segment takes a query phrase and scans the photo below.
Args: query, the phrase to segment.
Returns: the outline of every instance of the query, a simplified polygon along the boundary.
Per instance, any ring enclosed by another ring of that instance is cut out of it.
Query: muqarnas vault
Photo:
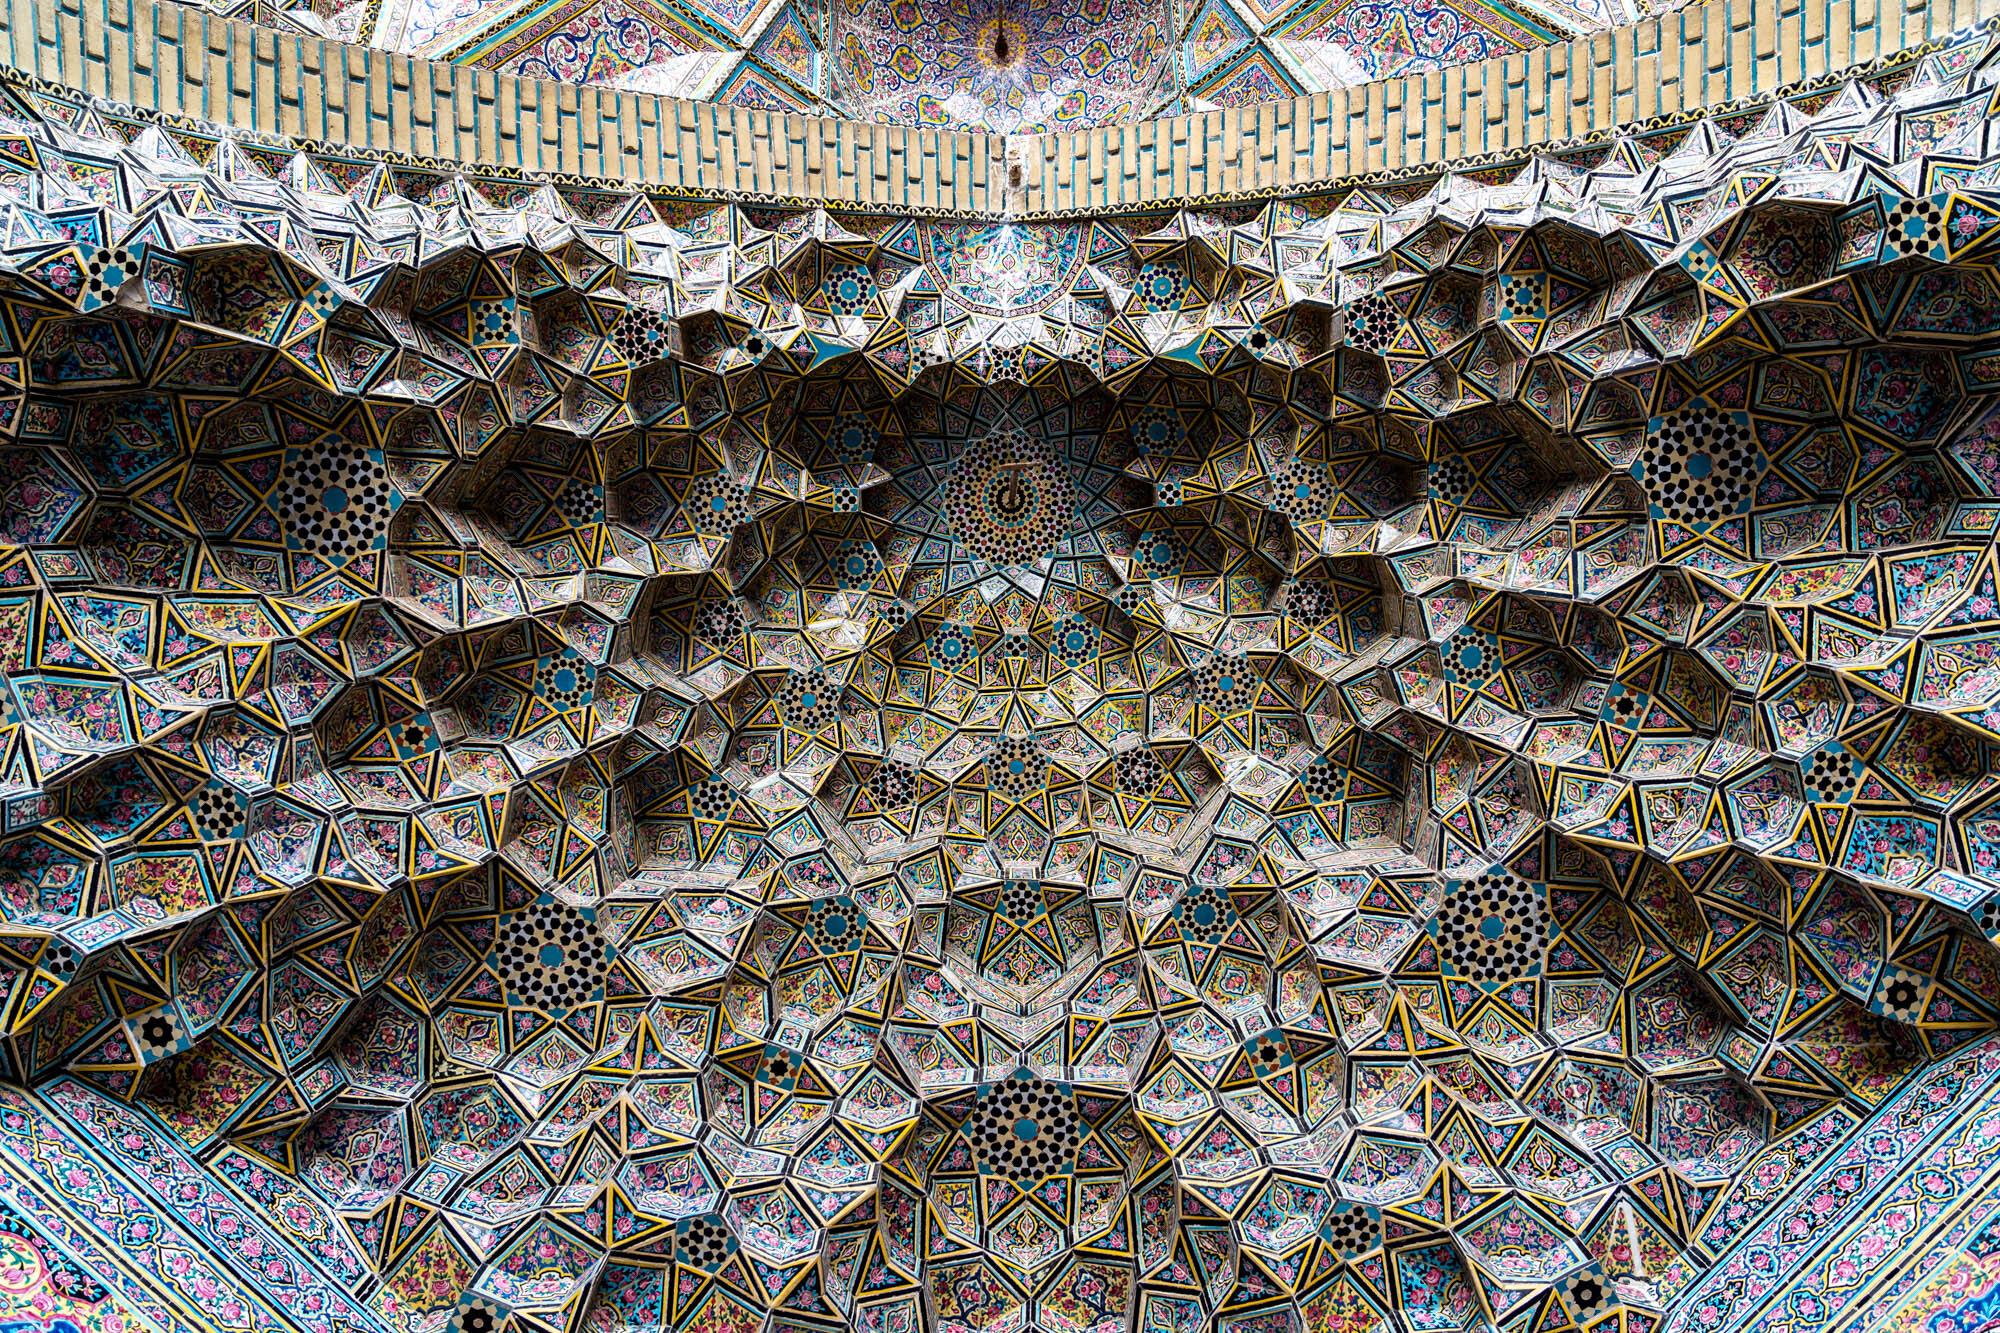
[[[1165,212],[1035,221],[913,220],[448,171],[210,132],[11,82],[0,130],[0,347],[4,1053],[0,1106],[0,1284],[14,1328],[133,1333],[683,1333],[1509,1333],[1976,1329],[2000,1300],[2000,592],[2000,173],[1991,39],[1978,35],[1758,106],[1655,125],[1519,163]]]

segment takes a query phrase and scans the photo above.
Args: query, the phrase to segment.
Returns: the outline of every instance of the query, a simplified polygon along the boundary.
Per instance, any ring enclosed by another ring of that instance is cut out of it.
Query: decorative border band
[[[569,189],[645,190],[649,195],[939,217],[1048,218],[1150,211],[1429,180],[1448,162],[1454,169],[1506,169],[1538,155],[1589,151],[1612,136],[1666,134],[1700,116],[1751,114],[1779,99],[1809,97],[1851,77],[1888,78],[1961,32],[2000,19],[2000,0],[1720,0],[1519,55],[1282,102],[1024,140],[800,116],[527,80],[285,34],[158,0],[0,0],[0,79],[31,97],[98,97],[113,117],[201,136],[226,131],[244,140],[412,170],[544,181]],[[1008,162],[1026,166],[1019,191],[1001,188]]]

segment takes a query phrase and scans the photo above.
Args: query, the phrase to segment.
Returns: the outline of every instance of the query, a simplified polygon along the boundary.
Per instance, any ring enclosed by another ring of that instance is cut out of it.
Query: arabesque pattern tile
[[[0,177],[0,1277],[10,1333],[618,1333],[1365,1333],[1973,1329],[2000,1300],[2000,569],[2000,164],[1994,39],[1980,32],[1859,79],[1498,169],[1205,208],[1060,221],[903,218],[621,192],[248,142],[6,85]]]

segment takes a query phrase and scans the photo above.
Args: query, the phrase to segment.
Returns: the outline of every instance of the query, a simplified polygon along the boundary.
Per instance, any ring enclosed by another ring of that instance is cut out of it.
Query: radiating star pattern
[[[2000,517],[2000,178],[1990,37],[1978,34],[1866,77],[1501,167],[1209,208],[1066,221],[944,222],[658,196],[308,152],[15,90],[0,124],[0,667],[0,1277],[81,1330],[522,1333],[1319,1333],[1787,1328],[1907,1327],[1994,1289],[2000,1198],[2000,611],[1993,530]]]

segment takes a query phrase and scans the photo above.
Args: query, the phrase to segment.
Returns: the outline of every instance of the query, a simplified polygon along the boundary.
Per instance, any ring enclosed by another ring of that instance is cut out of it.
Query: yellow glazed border
[[[842,121],[522,79],[270,30],[159,0],[0,0],[0,57],[25,77],[164,115],[426,165],[546,173],[617,186],[714,196],[790,199],[908,214],[1095,214],[1260,193],[1470,160],[1498,161],[1623,127],[1666,123],[1698,111],[1748,104],[1789,87],[1912,52],[2000,15],[2000,0],[1719,0],[1520,55],[1286,101],[1074,133],[1012,138]]]

